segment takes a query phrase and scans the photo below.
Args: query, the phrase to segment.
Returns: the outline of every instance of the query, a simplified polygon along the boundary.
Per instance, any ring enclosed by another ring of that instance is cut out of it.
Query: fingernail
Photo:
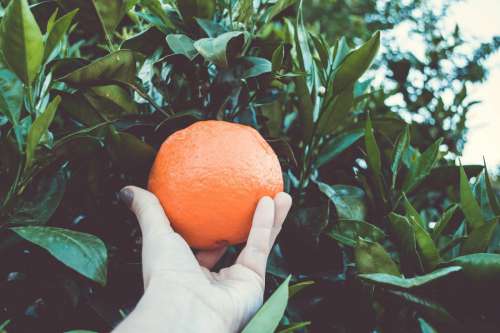
[[[134,197],[133,191],[127,188],[123,188],[119,193],[119,197],[122,202],[128,207],[130,208],[133,200],[133,195]]]

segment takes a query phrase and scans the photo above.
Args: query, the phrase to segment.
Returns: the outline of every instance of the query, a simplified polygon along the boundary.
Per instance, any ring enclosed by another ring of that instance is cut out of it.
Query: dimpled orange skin
[[[283,181],[281,169],[277,156],[268,144],[255,129],[243,125],[221,121],[210,120],[197,122],[192,125],[169,136],[162,145],[157,155],[149,176],[148,189],[158,197],[175,231],[182,235],[191,247],[199,249],[212,249],[225,245],[245,242],[248,236],[257,202],[262,196],[272,196],[283,190]]]

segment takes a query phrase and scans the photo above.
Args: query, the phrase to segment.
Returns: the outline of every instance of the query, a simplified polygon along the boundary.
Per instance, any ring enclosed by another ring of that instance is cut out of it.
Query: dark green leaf
[[[289,298],[291,298],[299,292],[305,288],[315,283],[314,281],[308,280],[309,281],[304,281],[296,283],[290,286],[289,287]]]
[[[466,218],[468,224],[471,229],[477,228],[485,224],[485,222],[481,212],[480,206],[475,199],[467,177],[462,166],[460,169],[460,205],[463,212]]]
[[[35,119],[29,130],[26,142],[26,158],[25,169],[29,168],[32,165],[35,151],[43,135],[47,133],[49,127],[53,120],[54,116],[56,112],[61,99],[59,96],[56,96],[48,105],[44,112]]]
[[[111,41],[112,39],[112,35],[118,25],[124,17],[126,13],[127,7],[127,1],[123,0],[91,0],[94,6],[98,17],[102,27],[107,39]]]
[[[135,83],[136,67],[136,58],[134,52],[129,50],[119,50],[99,59],[68,74],[59,79],[59,80],[75,86],[96,85],[115,80],[133,84]]]
[[[120,49],[126,49],[141,53],[148,56],[152,54],[160,47],[163,40],[164,40],[165,36],[162,32],[155,27],[150,27],[150,28],[137,34],[122,42]]]
[[[141,5],[148,9],[155,17],[155,18],[159,19],[157,26],[161,30],[166,33],[169,30],[175,29],[175,26],[163,7],[160,0],[141,0]]]
[[[347,43],[346,38],[342,36],[335,46],[333,57],[333,59],[332,68],[335,69],[341,64],[346,57],[351,51],[351,49]]]
[[[392,179],[392,183],[391,188],[394,189],[395,187],[397,177],[401,162],[404,155],[410,143],[410,129],[408,124],[398,138],[393,151],[393,156],[391,165]]]
[[[187,57],[189,60],[193,60],[198,54],[196,50],[193,45],[194,41],[186,35],[182,34],[170,34],[166,36],[166,40],[168,45],[174,54],[181,54]]]
[[[417,221],[419,225],[427,229],[427,225],[418,212],[411,204],[404,193],[403,194],[403,203],[405,208],[406,216],[408,216],[412,218],[416,221]]]
[[[488,201],[492,211],[493,211],[495,215],[499,216],[500,214],[500,205],[497,198],[496,194],[492,186],[491,182],[486,165],[486,163],[484,160],[484,169],[485,185],[488,198]]]
[[[412,222],[414,228],[417,245],[422,262],[426,271],[430,271],[434,269],[441,261],[438,249],[437,248],[428,232],[416,221],[414,217],[410,216],[409,220]]]
[[[294,323],[280,328],[277,332],[278,333],[290,333],[296,331],[296,330],[304,328],[310,325],[312,323],[309,321],[303,321],[305,322]]]
[[[316,164],[319,167],[329,162],[347,149],[362,137],[363,137],[365,133],[363,129],[354,129],[356,130],[346,131],[341,134],[330,139],[321,149],[317,158]]]
[[[375,242],[366,241],[360,238],[357,243],[354,250],[354,256],[358,272],[363,274],[382,273],[398,276],[400,275],[399,269],[389,254],[379,243]]]
[[[323,68],[327,68],[329,59],[329,55],[328,46],[324,40],[321,35],[316,35],[311,33],[310,35],[314,45],[315,49],[318,54],[321,64]]]
[[[246,56],[247,57],[242,57],[238,59],[239,64],[244,62],[246,69],[241,76],[241,78],[246,79],[256,77],[263,74],[272,72],[272,64],[269,60],[260,57]]]
[[[89,104],[96,110],[97,110],[104,120],[111,120],[119,118],[122,114],[132,114],[137,113],[137,107],[136,105],[127,91],[119,86],[113,85],[105,85],[101,86],[96,86],[84,91],[84,95]]]
[[[289,276],[276,290],[262,306],[248,323],[242,331],[242,333],[256,333],[273,332],[278,326],[280,321],[284,314],[288,301],[288,287],[291,276]]]
[[[323,109],[318,122],[317,134],[321,135],[330,134],[335,132],[346,120],[348,117],[353,104],[353,94],[352,89],[345,89],[344,91],[334,97],[332,101],[327,103],[327,104]]]
[[[20,129],[17,125],[18,125],[20,114],[23,98],[23,87],[22,83],[15,74],[0,65],[0,114],[4,114],[13,126],[19,146],[22,146],[23,140]]]
[[[454,258],[454,259],[442,265],[445,266],[461,266],[466,277],[467,277],[471,280],[482,284],[489,283],[500,280],[500,254],[484,253],[475,253]]]
[[[311,97],[307,88],[306,79],[302,76],[297,76],[294,80],[296,94],[298,98],[298,111],[300,123],[300,127],[303,133],[303,139],[306,141],[311,137],[313,129],[313,118],[314,106]]]
[[[131,134],[124,132],[118,132],[114,130],[111,130],[110,139],[110,145],[109,150],[111,155],[118,164],[124,168],[131,168],[137,166],[149,165],[153,160],[157,152],[148,144]]]
[[[348,87],[353,85],[370,66],[378,51],[380,43],[380,32],[376,32],[367,42],[357,49],[354,50],[348,54],[339,66],[333,82],[333,88],[337,94],[341,92]]]
[[[194,44],[195,49],[203,56],[205,60],[210,61],[221,67],[226,68],[228,67],[230,61],[234,59],[242,50],[244,45],[246,44],[247,36],[244,32],[233,31],[231,32],[224,33],[214,38],[205,38],[195,41]]]
[[[433,231],[432,235],[433,241],[437,241],[448,224],[453,216],[455,212],[458,207],[458,205],[454,204],[445,211],[436,224]]]
[[[396,237],[396,241],[400,249],[402,265],[414,265],[423,270],[423,266],[422,261],[417,250],[417,247],[415,231],[413,226],[407,218],[403,216],[393,213],[389,213],[389,219],[391,226],[392,231]]]
[[[450,275],[454,273],[462,270],[462,268],[458,266],[447,267],[438,269],[430,273],[412,278],[403,278],[396,276],[382,273],[370,274],[362,274],[358,276],[368,282],[384,286],[401,288],[405,289],[409,289],[423,286],[427,284]]]
[[[216,0],[177,0],[177,7],[183,19],[188,25],[192,25],[195,23],[194,18],[209,19],[213,17],[215,11],[216,5]]]
[[[309,44],[309,36],[307,31],[305,28],[303,20],[303,0],[300,0],[299,7],[297,13],[297,17],[295,31],[295,43],[297,58],[298,58],[299,68],[302,72],[307,73],[306,85],[308,93],[312,93],[315,80],[315,68]]]
[[[285,10],[291,6],[296,3],[297,0],[278,0],[277,2],[267,9],[265,13],[263,15],[264,19],[264,23],[266,24],[271,21],[278,15]]]
[[[49,31],[48,28],[48,34],[47,39],[45,43],[44,54],[43,59],[46,60],[51,54],[66,33],[69,28],[74,17],[78,11],[78,9],[76,9],[63,16],[53,23]]]
[[[439,333],[428,323],[422,318],[418,318],[419,325],[420,327],[421,333]]]
[[[382,241],[385,237],[385,233],[381,229],[374,225],[367,222],[356,220],[348,220],[342,219],[338,220],[326,234],[339,242],[344,245],[354,247],[357,243],[358,239],[361,238],[374,242]]]
[[[472,254],[470,253],[485,252],[489,245],[495,230],[498,224],[497,220],[489,222],[474,229],[472,231],[467,238],[463,244],[461,250],[461,255]]]
[[[6,10],[1,23],[0,34],[0,41],[4,59],[9,68],[26,84],[31,84],[37,75],[41,65],[44,51],[43,41],[43,37],[34,17],[30,10],[27,0],[11,0]]]
[[[227,31],[224,26],[221,25],[210,20],[195,18],[195,19],[197,23],[203,30],[207,35],[208,37],[213,38],[218,36],[226,32],[228,32]]]
[[[10,229],[23,238],[43,248],[64,264],[88,278],[97,282],[103,286],[106,284],[107,266],[107,251],[103,242],[98,238],[92,235],[56,227],[47,227],[30,226],[26,227],[14,227]]]
[[[271,64],[272,62],[272,72],[276,72],[280,70],[283,64],[284,56],[285,58],[284,49],[284,44],[280,44],[274,51],[272,57]]]
[[[365,199],[365,195],[362,189],[353,186],[343,185],[330,185],[316,180],[319,190],[322,192],[333,202],[336,208],[337,214],[341,219],[359,220],[363,220],[366,214]]]
[[[403,192],[409,193],[413,189],[426,177],[427,177],[437,162],[439,158],[439,148],[442,142],[442,137],[436,141],[420,155],[416,154],[416,162],[410,164],[410,168],[403,185]]]
[[[234,21],[241,22],[245,24],[254,16],[253,0],[241,0],[236,2],[233,6],[232,12]]]

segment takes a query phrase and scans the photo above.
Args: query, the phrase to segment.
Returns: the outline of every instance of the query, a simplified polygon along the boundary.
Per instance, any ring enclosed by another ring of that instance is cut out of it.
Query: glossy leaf
[[[438,249],[437,248],[428,232],[416,221],[414,217],[410,216],[409,218],[413,225],[415,232],[416,241],[420,256],[425,269],[429,271],[435,268],[441,261]]]
[[[122,114],[132,114],[137,113],[137,105],[136,105],[127,91],[119,86],[113,85],[103,85],[101,86],[97,86],[84,91],[84,95],[89,104],[106,120],[111,120],[119,118]]]
[[[306,82],[307,90],[310,94],[313,90],[315,78],[315,68],[311,51],[309,44],[309,36],[307,31],[305,28],[303,18],[303,0],[300,0],[299,5],[297,12],[297,17],[295,29],[295,42],[296,52],[298,60],[300,70],[307,74]]]
[[[310,325],[312,323],[309,321],[303,321],[305,322],[294,323],[280,328],[277,332],[278,333],[289,333],[294,332],[297,330],[302,329]]]
[[[166,13],[165,9],[163,8],[160,0],[141,0],[140,4],[144,7],[148,9],[154,16],[154,17],[159,19],[158,24],[154,25],[156,26],[165,33],[167,33],[167,31],[175,29],[175,27],[170,18]]]
[[[273,332],[278,326],[280,321],[284,314],[288,301],[288,295],[289,291],[288,287],[291,276],[289,276],[276,290],[262,306],[248,323],[242,331],[242,333],[254,333]]]
[[[291,298],[305,288],[314,284],[316,282],[309,280],[307,281],[305,281],[299,282],[289,286],[289,298]]]
[[[216,5],[216,0],[176,0],[177,7],[184,21],[189,25],[195,24],[194,18],[211,19],[215,11]]]
[[[480,252],[484,252],[488,247],[498,224],[497,220],[494,220],[478,227],[473,229],[463,244],[461,250],[461,254],[463,255]]]
[[[264,16],[264,22],[265,24],[271,21],[278,15],[285,10],[296,3],[298,1],[296,0],[279,0],[267,9],[263,16]]]
[[[111,40],[113,34],[116,28],[126,14],[127,4],[127,0],[92,0],[93,4],[102,27],[107,38]]]
[[[64,264],[86,277],[97,282],[103,286],[106,284],[107,266],[107,251],[103,242],[98,238],[92,235],[61,228],[53,227],[47,227],[30,226],[26,227],[14,227],[10,229],[21,237],[43,248]]]
[[[333,83],[333,88],[337,95],[338,94],[350,86],[352,86],[371,65],[378,51],[380,44],[380,32],[376,32],[370,39],[360,47],[350,52],[345,58],[339,66],[338,71],[337,69]]]
[[[272,64],[269,60],[260,57],[246,56],[247,57],[242,57],[238,59],[238,63],[245,63],[246,70],[242,73],[241,78],[246,79],[255,77],[259,76],[263,74],[270,73],[272,70]]]
[[[34,161],[34,154],[37,147],[44,134],[46,134],[53,120],[59,104],[61,99],[59,96],[56,96],[50,103],[42,114],[37,117],[31,126],[26,141],[26,158],[25,169],[29,168]]]
[[[313,119],[314,105],[309,93],[307,86],[305,77],[299,76],[294,78],[295,87],[296,93],[298,97],[298,112],[301,126],[301,130],[303,134],[303,139],[306,141],[311,137],[313,129]]]
[[[346,120],[348,117],[353,104],[353,94],[352,89],[346,89],[338,95],[334,97],[332,101],[328,103],[322,112],[318,121],[318,125],[317,132],[320,135],[330,134],[335,132]]]
[[[407,265],[411,266],[415,265],[421,270],[423,270],[423,264],[417,249],[416,234],[413,226],[407,218],[403,216],[393,213],[389,213],[389,219],[391,226],[392,232],[396,239],[395,239],[400,249],[402,265]]]
[[[205,60],[210,61],[221,67],[226,68],[228,67],[230,61],[234,59],[242,50],[246,42],[247,37],[244,32],[233,31],[231,32],[224,33],[214,38],[205,38],[195,41],[194,44],[195,49],[203,56]]]
[[[430,273],[412,278],[404,278],[388,274],[381,273],[371,274],[363,274],[359,275],[360,278],[368,282],[383,286],[401,288],[405,289],[409,289],[417,287],[421,287],[427,284],[443,278],[450,275],[462,270],[462,268],[457,265],[438,269]]]
[[[22,83],[14,73],[7,69],[0,66],[0,114],[4,114],[7,118],[13,125],[17,125],[19,121],[21,108],[23,99],[23,88]]]
[[[486,165],[486,163],[484,160],[484,169],[485,185],[488,198],[488,201],[492,211],[493,211],[495,215],[500,216],[500,205],[498,201],[497,196],[493,188],[488,172]]]
[[[400,275],[399,269],[387,251],[379,243],[367,241],[360,238],[357,243],[354,249],[354,256],[357,269],[359,273],[364,274],[383,273],[398,276]]]
[[[197,50],[193,47],[194,41],[190,38],[183,34],[170,34],[166,36],[166,40],[168,45],[174,54],[179,54],[183,55],[189,59],[189,60],[193,60],[198,54]]]
[[[334,51],[333,58],[332,68],[335,69],[341,64],[346,57],[351,51],[351,49],[347,43],[346,39],[344,36],[339,39],[340,40],[336,43]]]
[[[500,281],[500,254],[486,253],[475,253],[454,258],[454,259],[444,264],[446,266],[459,266],[463,268],[463,271],[466,277],[475,282],[480,283],[490,283],[493,281]]]
[[[58,79],[60,80],[74,86],[96,85],[115,80],[133,84],[135,83],[136,67],[136,61],[134,52],[127,50],[119,50],[99,59],[68,74]]]
[[[382,241],[385,237],[384,231],[374,225],[367,222],[356,220],[351,220],[339,219],[326,234],[339,242],[344,245],[354,247],[357,243],[358,239],[361,238],[374,242]]]
[[[114,130],[111,130],[109,151],[112,157],[122,168],[129,168],[137,166],[142,166],[150,164],[153,160],[156,154],[156,152],[153,147],[131,134],[124,132],[118,132]]]
[[[233,20],[239,22],[246,24],[254,15],[254,13],[253,0],[240,0],[242,1],[237,1],[233,6],[233,11],[232,9],[233,16]]]
[[[279,71],[282,67],[285,55],[284,52],[285,51],[284,44],[280,44],[274,51],[272,57],[271,64],[272,62],[272,71],[275,72]]]
[[[426,223],[415,208],[413,207],[407,198],[405,194],[403,194],[403,202],[407,216],[409,216],[419,223],[419,225],[425,228],[427,227]]]
[[[10,69],[26,84],[30,85],[34,80],[37,75],[41,65],[44,51],[43,41],[43,37],[35,19],[30,10],[27,0],[12,0],[6,9],[1,24],[1,34],[0,39],[4,60]]]
[[[408,193],[412,190],[424,179],[428,176],[436,164],[439,158],[439,148],[443,140],[441,138],[437,140],[421,154],[415,155],[416,161],[410,164],[410,169],[406,177],[402,187],[404,192]]]
[[[460,205],[463,212],[466,218],[466,220],[471,229],[477,228],[485,224],[479,205],[475,199],[467,177],[462,166],[460,169]]]
[[[200,27],[206,34],[208,37],[213,38],[218,36],[226,32],[227,32],[226,28],[222,25],[207,19],[195,18],[195,19],[197,23]]]
[[[432,233],[432,237],[434,241],[438,240],[442,233],[443,232],[453,216],[456,210],[459,206],[455,204],[454,204],[445,211],[436,224]]]
[[[48,35],[45,44],[44,54],[43,59],[46,60],[51,54],[58,44],[62,39],[68,30],[74,17],[78,11],[78,9],[76,9],[63,16],[56,20],[51,26],[50,30],[48,30]]]
[[[438,333],[429,323],[422,318],[418,318],[419,325],[420,327],[421,333]]]
[[[392,183],[391,188],[394,189],[395,187],[397,177],[400,166],[404,155],[409,146],[410,142],[410,131],[408,124],[398,138],[394,148],[391,166],[392,178]]]
[[[359,220],[363,220],[366,214],[365,199],[365,193],[359,188],[346,185],[329,185],[320,181],[316,181],[319,190],[325,194],[334,204],[336,208],[337,214],[341,219]]]
[[[360,139],[365,133],[363,129],[354,129],[356,130],[341,132],[343,133],[330,139],[321,149],[318,155],[316,163],[318,167],[319,167],[329,162],[346,150]]]

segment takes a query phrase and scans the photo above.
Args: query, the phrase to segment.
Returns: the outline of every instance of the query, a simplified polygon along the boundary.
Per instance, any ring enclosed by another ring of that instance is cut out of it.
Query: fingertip
[[[292,203],[292,198],[288,193],[284,192],[280,192],[276,194],[274,198],[275,203],[278,204],[283,207],[291,207]]]

